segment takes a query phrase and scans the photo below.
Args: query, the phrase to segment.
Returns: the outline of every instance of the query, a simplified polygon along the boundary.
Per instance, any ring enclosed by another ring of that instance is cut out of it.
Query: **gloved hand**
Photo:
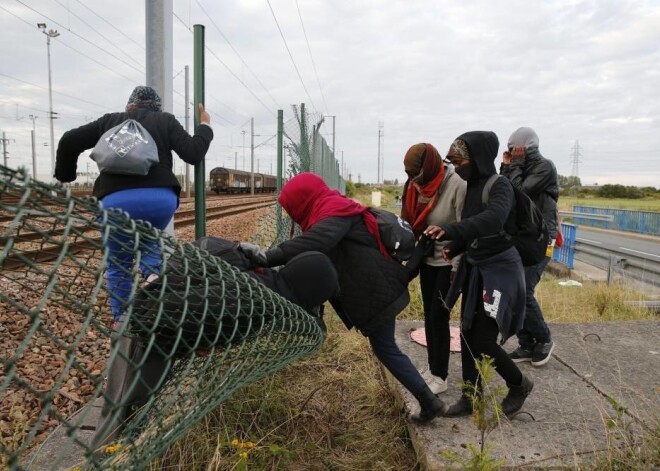
[[[258,245],[246,242],[239,242],[239,248],[247,257],[251,261],[258,266],[267,266],[267,259],[266,254]]]

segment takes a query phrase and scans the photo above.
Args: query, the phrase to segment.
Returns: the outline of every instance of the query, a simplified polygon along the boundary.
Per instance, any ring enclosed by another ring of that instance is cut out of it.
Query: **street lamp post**
[[[245,133],[246,133],[245,130],[243,130],[241,131],[243,138],[243,164],[242,162],[243,171],[245,171]]]
[[[57,30],[50,29],[47,32],[45,23],[38,23],[37,25],[41,32],[46,35],[47,39],[48,74],[49,94],[49,118],[50,124],[51,168],[51,179],[55,172],[55,159],[54,136],[54,129],[53,124],[54,116],[52,104],[52,87],[51,70],[50,47],[50,39],[60,35]]]
[[[32,121],[33,128],[31,132],[32,159],[33,174],[33,178],[37,181],[36,158],[36,130],[35,121],[38,117],[36,115],[30,114],[29,117]]]

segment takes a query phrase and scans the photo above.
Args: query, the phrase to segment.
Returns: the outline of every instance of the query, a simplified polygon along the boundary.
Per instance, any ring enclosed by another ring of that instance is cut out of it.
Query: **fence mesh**
[[[287,155],[289,177],[304,172],[312,172],[322,177],[329,187],[338,189],[341,193],[345,193],[345,183],[341,175],[340,166],[336,158],[334,149],[331,149],[321,132],[322,127],[329,127],[324,116],[318,113],[308,113],[303,104],[299,106],[293,106],[295,120],[290,120],[285,126],[284,133],[286,140],[285,150]]]
[[[77,196],[64,186],[34,181],[24,169],[14,170],[0,166],[0,332],[3,340],[0,352],[0,469],[59,469],[75,466],[101,469],[142,469],[237,390],[320,348],[324,334],[312,316],[230,265],[191,244],[181,243],[143,222],[132,220],[125,212],[103,210],[94,198]],[[331,187],[344,191],[339,165],[320,130],[324,117],[306,112],[304,105],[293,107],[295,118],[289,121],[284,131],[288,178],[307,170],[321,175]],[[265,248],[289,237],[291,225],[278,206],[258,221],[254,242]],[[131,259],[123,275],[130,281],[126,292],[108,291],[103,274],[115,256]],[[115,322],[109,311],[112,297],[124,304],[121,322]],[[58,443],[45,451],[51,441]]]
[[[143,222],[131,220],[126,213],[102,210],[94,198],[75,197],[65,188],[32,180],[25,170],[13,170],[0,166],[0,334],[3,339],[0,355],[0,468],[22,469],[31,465],[36,449],[45,442],[56,427],[70,437],[67,446],[49,453],[45,469],[61,469],[76,447],[85,467],[108,469],[142,469],[209,412],[241,388],[320,348],[324,333],[310,315],[225,262],[190,244],[180,243]],[[127,274],[132,282],[122,321],[113,325],[104,275],[111,253],[105,248],[112,241],[134,256]],[[98,432],[85,425],[104,398],[110,447],[90,440]],[[113,368],[127,371],[124,382],[113,392],[105,388]],[[158,280],[145,281],[142,261],[157,259]],[[266,233],[274,240],[274,209],[269,222],[263,221],[262,243],[268,244]]]

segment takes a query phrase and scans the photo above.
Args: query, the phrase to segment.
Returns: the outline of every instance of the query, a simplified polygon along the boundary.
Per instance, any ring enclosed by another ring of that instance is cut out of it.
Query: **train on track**
[[[246,171],[237,170],[220,167],[210,170],[210,188],[217,194],[224,193],[228,194],[241,193],[251,193],[251,173]],[[254,173],[254,193],[275,193],[277,186],[277,176]]]

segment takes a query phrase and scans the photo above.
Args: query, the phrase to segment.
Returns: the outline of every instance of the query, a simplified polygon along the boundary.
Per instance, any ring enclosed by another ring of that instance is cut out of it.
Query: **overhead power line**
[[[117,71],[103,63],[93,58],[60,40],[58,40],[58,44],[59,43],[68,48],[83,56],[93,62],[115,74],[134,84],[140,83],[132,78],[126,76]]]
[[[65,8],[68,13],[72,15],[105,40],[109,44],[113,47],[119,50],[126,57],[135,63],[139,66],[143,66],[143,63],[126,54],[125,49],[121,49],[117,44],[116,40],[111,40],[100,32],[94,27],[91,25],[84,19],[78,15],[67,6],[63,4],[60,0],[55,0],[58,4]]]
[[[238,77],[231,69],[227,64],[223,62],[217,54],[207,45],[206,48],[211,55],[216,58],[238,82],[242,84],[255,99],[271,114],[276,115],[276,113],[263,102],[245,82]]]
[[[45,18],[51,22],[64,29],[70,33],[75,36],[112,57],[118,61],[139,72],[144,74],[145,70],[144,69],[140,69],[129,63],[98,45],[77,33],[53,19],[26,4],[21,0],[16,0],[16,1],[35,13]]]
[[[270,0],[266,0],[269,7],[278,29],[285,45],[287,51],[304,90],[308,97],[312,106],[317,113],[318,111],[310,94],[303,80],[299,70],[296,64],[283,33],[273,9],[271,5]]]
[[[145,46],[139,43],[127,35],[110,22],[101,16],[84,4],[79,0],[75,0],[80,4],[89,11],[111,27],[120,34],[127,39],[132,42],[143,50],[146,50]]]
[[[276,115],[276,113],[263,102],[248,85],[242,80],[240,78],[215,52],[209,45],[205,45],[206,50],[214,57],[215,57],[226,70],[242,85],[246,88],[251,95],[271,114]],[[194,33],[185,22],[175,13],[172,14],[178,21],[182,23],[184,27],[190,31],[190,33]]]
[[[249,66],[230,41],[216,23],[211,17],[198,0],[195,0],[197,4],[213,25],[221,36],[227,43],[240,60],[241,62],[252,75],[262,88],[269,96],[277,108],[281,108],[275,99],[256,74]]]
[[[311,61],[313,66],[314,73],[317,81],[322,98],[326,113],[328,113],[328,109],[324,94],[321,85],[317,71],[314,59],[308,39],[301,12],[299,7],[298,0],[296,0],[296,5],[301,23],[302,28],[307,46],[310,56]]]
[[[61,36],[58,40],[58,44],[60,44],[74,51],[92,61],[108,70],[117,75],[133,83],[137,83],[136,80],[125,76],[105,64],[102,63],[84,53],[63,41],[62,41]],[[13,16],[27,25],[32,29],[34,29],[34,24],[17,15],[10,11],[0,5],[0,8],[4,10]]]
[[[95,103],[61,92],[54,90],[53,91],[54,94],[60,95],[82,102],[104,109],[107,109],[107,106]],[[29,82],[17,78],[0,72],[0,76],[1,76],[29,85],[42,89],[47,90],[49,88]]]

